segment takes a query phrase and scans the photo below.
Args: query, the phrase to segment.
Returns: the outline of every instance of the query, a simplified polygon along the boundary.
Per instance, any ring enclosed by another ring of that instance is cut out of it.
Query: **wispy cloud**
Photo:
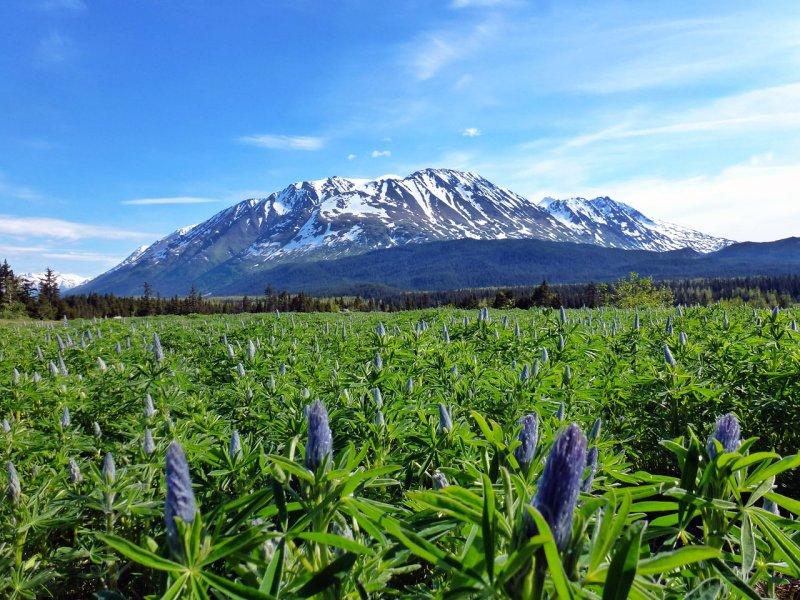
[[[459,9],[466,8],[476,8],[493,7],[501,5],[510,5],[518,3],[514,0],[452,0],[450,4],[451,8]]]
[[[255,135],[243,136],[239,138],[239,142],[245,144],[264,148],[275,149],[286,149],[312,151],[322,149],[325,144],[325,139],[321,137],[309,136],[294,136],[270,134],[257,134]]]
[[[347,159],[349,161],[355,160],[357,157],[356,155],[351,153],[352,154],[348,154]]]
[[[471,138],[480,136],[483,133],[477,128],[474,127],[470,127],[465,129],[462,131],[462,136]]]
[[[390,150],[373,150],[371,154],[372,158],[388,157],[392,154]]]
[[[33,201],[38,201],[44,198],[42,194],[29,187],[12,183],[4,179],[1,173],[0,175],[0,199],[4,197],[18,200]]]
[[[407,48],[407,55],[406,60],[417,79],[424,81],[432,78],[446,67],[473,54],[494,38],[499,29],[496,19],[490,19],[473,26],[465,32],[462,27],[425,33],[416,39]]]
[[[39,217],[19,217],[8,215],[0,215],[0,234],[26,238],[54,238],[75,241],[83,239],[131,240],[152,239],[160,236],[156,234],[129,230],[111,227],[86,224],[53,218]]]
[[[36,53],[36,65],[43,67],[62,64],[69,62],[78,54],[77,47],[72,38],[56,31],[55,31],[40,40]]]
[[[27,246],[0,244],[0,255],[5,257],[26,256],[34,255],[38,258],[43,258],[114,265],[119,263],[122,259],[120,256],[88,251],[79,251],[55,248],[51,248],[46,246]]]
[[[178,205],[214,203],[220,201],[216,199],[201,197],[181,196],[175,197],[166,197],[144,198],[140,198],[121,201],[121,204],[128,205]]]

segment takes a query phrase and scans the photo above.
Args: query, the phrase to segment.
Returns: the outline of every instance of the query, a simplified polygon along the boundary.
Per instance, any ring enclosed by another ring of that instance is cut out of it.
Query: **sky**
[[[389,173],[405,175],[426,166],[471,170],[528,198],[610,195],[649,215],[736,240],[766,241],[800,234],[800,1],[707,1],[405,0],[380,1],[244,0],[217,2],[201,0],[5,0],[0,3],[0,254],[19,272],[53,269],[88,276],[102,273],[136,249],[180,227],[200,222],[240,199],[265,196],[295,181],[335,176],[372,178]]]

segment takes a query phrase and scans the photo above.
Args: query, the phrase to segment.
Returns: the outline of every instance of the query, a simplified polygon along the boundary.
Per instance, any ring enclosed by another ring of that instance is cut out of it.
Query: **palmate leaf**
[[[758,528],[785,559],[794,577],[800,577],[800,548],[773,523],[771,522],[770,518],[752,512],[751,517],[754,523]]]
[[[212,588],[220,592],[225,596],[234,600],[274,600],[274,597],[266,594],[254,588],[226,579],[208,571],[202,571],[199,576]]]
[[[373,550],[355,541],[342,536],[329,533],[317,532],[309,532],[298,533],[292,537],[339,548],[340,548],[357,555],[362,554],[371,554]]]
[[[324,591],[339,582],[339,575],[351,569],[357,558],[356,554],[349,553],[345,553],[334,561],[312,576],[310,580],[294,593],[299,597],[303,598],[307,598]]]
[[[672,571],[699,562],[713,559],[719,557],[721,553],[718,549],[705,546],[688,546],[677,550],[663,553],[661,553],[651,558],[640,561],[638,567],[638,573],[644,575],[658,575]]]

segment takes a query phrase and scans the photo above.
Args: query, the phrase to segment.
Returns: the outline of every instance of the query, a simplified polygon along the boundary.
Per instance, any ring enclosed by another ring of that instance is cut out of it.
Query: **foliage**
[[[667,286],[655,286],[652,277],[640,277],[637,273],[633,272],[625,279],[620,280],[614,285],[613,302],[616,306],[623,308],[657,308],[673,305],[673,294]]]
[[[793,312],[713,308],[663,309],[458,311],[162,317],[0,325],[0,442],[3,464],[10,463],[17,478],[0,507],[0,596],[10,598],[62,597],[135,598],[445,598],[705,598],[774,596],[785,584],[800,578],[799,432],[786,418],[799,412],[800,337]],[[554,517],[552,505],[561,493],[557,472],[575,462],[553,459],[543,481],[547,455],[577,451],[570,439],[589,445],[574,514]]]

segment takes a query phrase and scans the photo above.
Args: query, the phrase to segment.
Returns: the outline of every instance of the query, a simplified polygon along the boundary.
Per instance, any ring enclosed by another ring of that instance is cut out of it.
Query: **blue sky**
[[[736,239],[769,240],[800,233],[800,4],[796,0],[768,2],[621,2],[489,0],[316,2],[311,0],[212,2],[194,1],[6,0],[0,4],[0,254],[21,272],[50,266],[64,272],[95,276],[137,248],[181,226],[198,222],[244,197],[263,196],[294,181],[333,175],[371,177],[435,166],[472,170],[527,197],[610,195],[654,216]]]

